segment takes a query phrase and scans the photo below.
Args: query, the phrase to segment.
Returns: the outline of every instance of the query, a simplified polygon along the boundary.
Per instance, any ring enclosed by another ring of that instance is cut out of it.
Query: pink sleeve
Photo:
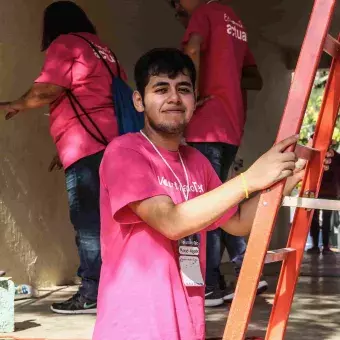
[[[235,207],[230,208],[225,214],[212,225],[208,227],[208,230],[213,230],[218,228],[229,220],[238,210],[238,206],[233,206]],[[213,190],[223,184],[222,183],[221,181],[218,177],[214,169],[213,169],[211,165],[208,169],[209,169],[210,178],[207,191],[209,191]]]
[[[203,5],[202,7],[196,10],[191,17],[182,42],[182,46],[186,45],[189,41],[192,34],[198,34],[200,35],[202,39],[201,50],[205,50],[208,44],[210,30],[210,26],[208,17],[205,11],[205,9]]]
[[[102,186],[107,191],[110,201],[111,210],[113,218],[119,223],[124,224],[138,223],[143,221],[128,207],[130,203],[161,195],[168,195],[165,191],[159,184],[156,176],[150,163],[147,158],[135,150],[117,146],[111,147],[109,145],[104,155],[100,168],[100,178],[102,182]]]
[[[254,66],[256,66],[256,62],[254,57],[248,46],[247,47],[246,53],[244,59],[243,67]]]
[[[40,76],[36,79],[35,83],[48,83],[58,85],[65,88],[70,88],[72,83],[72,66],[74,61],[74,57],[69,43],[72,38],[62,35],[55,40],[46,51],[46,55],[45,60]]]

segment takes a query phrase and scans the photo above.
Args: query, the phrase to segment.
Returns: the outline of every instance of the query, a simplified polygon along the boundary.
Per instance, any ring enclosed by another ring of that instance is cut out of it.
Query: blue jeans
[[[222,251],[222,243],[226,248],[230,258],[234,265],[236,274],[238,277],[243,260],[244,255],[246,248],[246,243],[243,237],[231,235],[221,229],[217,229],[207,233],[207,258],[206,281],[207,288],[210,289],[218,286],[222,289],[224,289],[225,285],[224,279],[220,272],[221,257]],[[189,143],[194,147],[199,150],[202,154],[206,156],[212,165],[222,182],[226,181],[230,167],[234,160],[238,150],[237,146],[224,143]]]
[[[65,172],[70,214],[70,218],[76,233],[76,243],[80,260],[80,264],[77,275],[81,278],[82,282],[79,292],[82,296],[91,301],[97,301],[98,286],[101,266],[100,239],[100,213],[99,206],[100,192],[99,169],[104,150],[93,155],[81,159],[67,168]]]

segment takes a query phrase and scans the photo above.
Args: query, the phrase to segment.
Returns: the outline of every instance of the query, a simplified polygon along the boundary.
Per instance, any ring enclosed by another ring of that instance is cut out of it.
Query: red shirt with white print
[[[183,45],[187,44],[192,34],[199,34],[202,38],[199,92],[201,96],[214,96],[214,98],[201,107],[197,109],[186,131],[186,141],[191,142],[221,142],[236,145],[240,145],[245,123],[246,116],[241,85],[242,67],[255,65],[255,61],[249,49],[247,33],[241,21],[230,7],[221,4],[217,2],[212,2],[200,6],[192,15],[182,43]]]

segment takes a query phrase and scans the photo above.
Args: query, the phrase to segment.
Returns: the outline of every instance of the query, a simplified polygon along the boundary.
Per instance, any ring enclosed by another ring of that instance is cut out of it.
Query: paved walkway
[[[312,272],[313,276],[304,276],[300,278],[287,331],[286,340],[340,340],[340,279],[334,273],[340,273],[340,254],[326,257],[314,257],[306,256],[304,263],[303,272]],[[46,338],[51,339],[91,339],[95,317],[91,315],[65,316],[57,315],[50,312],[49,307],[52,302],[65,299],[72,295],[77,287],[60,287],[54,290],[41,291],[42,298],[16,302],[16,332],[8,335],[24,339]],[[270,287],[269,292],[256,299],[255,308],[249,329],[249,336],[254,335],[263,336],[265,331],[273,300],[276,280],[275,276],[269,277]],[[206,310],[207,328],[207,339],[221,337],[224,329],[229,305],[218,308],[210,308]],[[315,268],[319,268],[323,275],[332,274],[327,277],[318,277]],[[0,335],[0,339],[7,338]],[[313,266],[313,270],[307,268]]]

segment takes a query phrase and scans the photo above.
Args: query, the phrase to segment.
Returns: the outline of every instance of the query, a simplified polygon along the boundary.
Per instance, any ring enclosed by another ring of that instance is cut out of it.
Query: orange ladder
[[[327,34],[337,0],[316,0],[314,6],[296,69],[276,141],[280,141],[300,131],[307,104],[323,50],[332,56],[333,60],[326,89],[313,140],[313,148],[304,148],[298,145],[296,150],[308,160],[299,198],[282,198],[284,181],[265,191],[261,195],[244,260],[224,334],[223,340],[244,340],[256,295],[256,291],[264,263],[283,261],[271,315],[266,334],[266,340],[283,340],[298,278],[304,250],[314,209],[321,209],[340,210],[340,202],[316,199],[310,200],[318,195],[323,173],[323,164],[327,150],[330,144],[339,109],[340,95],[340,42]],[[284,205],[292,205],[297,207],[286,248],[267,252],[279,209],[284,201]]]

